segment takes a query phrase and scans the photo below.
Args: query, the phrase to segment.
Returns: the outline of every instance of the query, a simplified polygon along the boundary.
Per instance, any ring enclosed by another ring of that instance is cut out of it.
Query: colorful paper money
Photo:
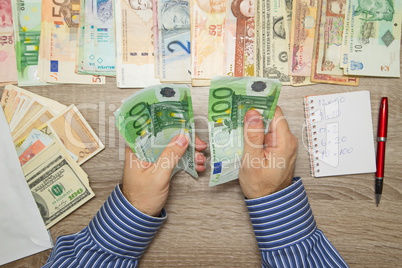
[[[292,21],[290,50],[289,71],[289,75],[294,76],[311,76],[311,70],[315,34],[317,7],[317,0],[293,0]]]
[[[153,16],[152,5],[152,1],[137,1],[115,0],[115,19],[116,41],[116,78],[117,86],[121,88],[141,88],[160,83],[158,79],[154,77],[154,44],[152,38]]]
[[[34,156],[30,161],[23,165],[23,172],[25,176],[39,210],[47,228],[49,228],[55,224],[82,205],[95,195],[89,186],[87,175],[73,159],[68,155],[63,147],[58,143],[53,143]]]
[[[260,76],[277,79],[285,85],[290,85],[289,68],[288,58],[289,52],[288,37],[289,33],[286,33],[285,20],[286,15],[285,11],[284,2],[277,0],[270,1],[266,0],[259,1],[258,19],[262,29],[259,32],[258,40],[259,47],[257,48],[259,57],[258,71]]]
[[[13,82],[17,81],[18,76],[16,64],[16,56],[14,46],[14,35],[13,24],[12,11],[11,0],[0,0],[0,7],[1,5],[0,13],[0,17],[2,17],[2,20],[0,20],[0,70],[2,70],[0,74],[0,82]]]
[[[281,88],[280,80],[254,77],[245,78],[223,77],[215,77],[211,82],[209,97],[208,112],[210,145],[211,155],[211,165],[210,186],[221,184],[238,178],[238,174],[243,152],[243,122],[245,113],[251,109],[258,110],[263,116],[266,129],[268,128],[269,120],[273,118]]]
[[[43,85],[44,83],[40,79],[38,72],[40,40],[42,19],[41,14],[41,10],[42,0],[17,0],[12,1],[15,41],[18,76],[18,85],[23,86]]]
[[[114,14],[112,0],[81,0],[80,22],[79,29],[82,32],[78,35],[80,39],[79,42],[77,60],[77,72],[80,74],[87,74],[111,76],[115,76],[115,54],[110,52],[115,50]]]
[[[191,55],[192,59],[192,75],[193,85],[202,85],[209,84],[209,80],[214,76],[224,74],[223,64],[224,54],[224,43],[223,34],[225,31],[225,11],[231,1],[232,0],[220,0],[216,1],[202,0],[190,0],[191,26],[191,37],[192,51]]]
[[[359,78],[352,76],[343,76],[343,70],[340,66],[342,54],[342,39],[344,28],[344,17],[345,19],[344,9],[340,9],[332,10],[334,4],[339,5],[339,7],[346,7],[346,0],[336,1],[326,0],[319,1],[319,4],[317,19],[318,23],[316,29],[315,43],[314,50],[314,56],[312,66],[311,81],[318,83],[327,83],[358,86],[359,82]]]
[[[65,4],[54,1],[43,1],[42,4],[41,39],[40,62],[39,75],[42,81],[50,83],[68,83],[91,84],[105,84],[105,77],[101,76],[87,75],[80,75],[75,73],[76,65],[76,55],[78,35],[80,0],[72,0]]]
[[[225,2],[230,6],[226,6],[225,19],[225,23],[223,35],[224,41],[224,74],[237,77],[248,76],[255,76],[254,36],[255,38],[254,1],[233,1],[231,2]],[[241,3],[243,3],[244,7],[240,8]]]
[[[2,100],[5,99],[4,110],[7,116],[10,126],[15,126],[12,129],[12,135],[16,148],[20,148],[25,141],[32,135],[32,131],[36,129],[41,131],[53,139],[62,143],[72,158],[81,164],[88,160],[99,152],[104,149],[104,146],[90,126],[82,115],[74,105],[67,107],[55,101],[32,93],[16,86],[8,85],[3,93]]]
[[[349,0],[351,8],[348,15],[349,21],[347,49],[345,57],[345,73],[351,75],[361,75],[391,77],[400,77],[400,48],[401,32],[402,10],[402,1],[380,0],[374,2],[369,0]]]
[[[194,157],[195,153],[194,143],[195,139],[194,124],[194,120],[191,96],[189,87],[182,85],[174,85],[164,84],[149,87],[139,91],[122,102],[122,106],[115,112],[117,128],[131,149],[135,152],[139,159],[154,163],[157,161],[161,153],[170,142],[173,137],[179,134],[184,134],[188,136],[190,144],[184,155],[179,162],[177,166],[177,170],[181,169],[186,171],[192,176],[196,178],[198,177],[195,167]]]
[[[187,83],[191,82],[191,61],[190,36],[190,23],[189,4],[188,0],[163,0],[158,3],[158,39],[159,67],[159,77],[162,82],[170,82]]]

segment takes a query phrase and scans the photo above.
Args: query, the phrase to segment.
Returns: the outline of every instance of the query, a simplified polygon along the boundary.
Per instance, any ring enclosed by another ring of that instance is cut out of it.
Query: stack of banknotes
[[[195,130],[191,94],[188,86],[175,84],[164,84],[146,87],[123,101],[121,107],[115,112],[116,126],[129,147],[134,151],[139,159],[154,163],[162,164],[158,159],[163,150],[170,142],[173,137],[179,134],[184,134],[188,136],[190,144],[173,173],[179,170],[184,170],[194,177],[198,177],[194,164],[195,148]],[[280,80],[254,77],[243,78],[225,77],[216,77],[212,80],[209,94],[208,117],[209,124],[211,159],[211,169],[210,186],[221,184],[238,178],[238,174],[243,151],[243,122],[245,113],[251,109],[258,110],[263,116],[267,131],[270,120],[273,118],[281,87]]]
[[[155,163],[164,149],[176,135],[183,134],[187,136],[190,142],[188,147],[184,155],[180,160],[173,174],[179,170],[184,170],[194,177],[198,177],[195,167],[195,149],[194,145],[195,139],[194,119],[190,89],[187,85],[169,84],[163,84],[148,87],[141,90],[124,100],[121,107],[115,112],[116,122],[116,126],[129,147],[134,151],[139,159],[150,162]],[[159,161],[160,165],[167,164]]]
[[[210,186],[221,184],[238,178],[239,170],[243,154],[244,130],[244,117],[247,111],[252,109],[259,111],[263,118],[266,133],[271,119],[273,119],[281,88],[280,80],[254,77],[244,78],[218,77],[212,79],[210,88],[208,110],[209,132],[209,139],[211,154],[211,165]]]
[[[32,93],[16,86],[6,85],[1,100],[1,105],[9,125],[18,157],[28,184],[31,190],[47,228],[49,228],[93,197],[94,194],[90,187],[87,174],[82,170],[81,165],[102,150],[104,146],[82,115],[74,105],[68,107],[58,102]]]
[[[103,84],[106,76],[115,76],[119,88],[145,87],[161,83],[190,83],[194,86],[209,86],[212,76],[261,77],[278,79],[284,85],[300,86],[316,83],[328,83],[348,85],[359,85],[359,76],[400,77],[400,52],[402,1],[392,0],[165,0],[71,0],[67,1],[25,0],[0,0],[0,68],[7,71],[0,73],[0,82],[17,81],[19,85],[37,85],[47,83],[70,83]]]

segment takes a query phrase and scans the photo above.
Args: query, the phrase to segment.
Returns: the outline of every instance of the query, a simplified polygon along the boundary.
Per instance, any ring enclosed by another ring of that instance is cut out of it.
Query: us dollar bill
[[[243,78],[229,77],[215,77],[211,82],[208,109],[209,135],[211,155],[211,167],[210,186],[221,184],[238,178],[239,167],[243,152],[243,122],[246,112],[251,109],[257,110],[263,115],[266,132],[269,124],[269,120],[273,118],[281,88],[281,83],[278,79],[273,79],[254,77]]]
[[[170,142],[173,137],[179,134],[185,134],[189,139],[190,143],[184,155],[179,162],[176,171],[181,169],[186,171],[192,176],[196,178],[198,177],[195,167],[194,157],[195,153],[194,140],[195,142],[194,120],[191,96],[189,87],[185,85],[162,84],[148,87],[139,91],[125,100],[123,100],[122,106],[115,112],[116,120],[116,126],[128,145],[136,154],[139,159],[154,163],[157,161],[162,152]]]
[[[93,197],[94,193],[89,186],[87,175],[78,165],[66,152],[63,146],[58,143],[53,143],[34,157],[22,167],[27,182],[46,226],[48,229]]]

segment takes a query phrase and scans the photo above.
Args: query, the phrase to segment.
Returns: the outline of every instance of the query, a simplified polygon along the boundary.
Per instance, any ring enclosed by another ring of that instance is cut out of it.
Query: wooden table
[[[362,78],[359,87],[353,87],[321,84],[302,87],[283,86],[279,102],[288,120],[291,130],[299,139],[298,157],[295,174],[303,178],[313,212],[318,225],[351,267],[400,267],[402,259],[402,148],[402,92],[401,79],[371,78]],[[166,207],[168,218],[140,262],[141,267],[261,267],[260,255],[240,189],[238,180],[214,187],[208,187],[210,167],[197,180],[182,172],[173,177],[170,195]],[[376,133],[379,104],[381,96],[388,96],[390,105],[388,138],[385,171],[385,183],[380,207],[376,207],[374,196],[374,174],[369,174],[316,178],[310,177],[308,155],[305,145],[303,102],[303,97],[307,95],[355,91],[370,90],[371,96],[374,138]],[[116,185],[121,182],[124,159],[124,143],[115,127],[113,113],[120,105],[120,101],[137,91],[136,89],[118,89],[115,84],[115,79],[109,78],[106,85],[99,86],[79,85],[68,85],[33,87],[25,87],[33,92],[58,101],[67,105],[75,103],[107,148],[82,166],[89,176],[91,186],[97,196],[91,200],[50,229],[54,238],[79,231],[85,227]],[[208,98],[208,88],[192,88],[192,94],[197,128],[202,139],[208,141],[208,130],[206,122]],[[50,253],[50,250],[1,266],[5,268],[18,267],[39,267],[45,263]],[[210,156],[209,149],[206,157]]]

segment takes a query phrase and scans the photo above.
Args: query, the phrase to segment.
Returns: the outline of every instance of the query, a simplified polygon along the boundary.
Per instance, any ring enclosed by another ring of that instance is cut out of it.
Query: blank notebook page
[[[304,99],[307,130],[308,145],[310,160],[311,174],[316,177],[375,172],[376,170],[374,143],[370,99],[370,95],[369,91],[352,92],[312,96],[308,96]]]

